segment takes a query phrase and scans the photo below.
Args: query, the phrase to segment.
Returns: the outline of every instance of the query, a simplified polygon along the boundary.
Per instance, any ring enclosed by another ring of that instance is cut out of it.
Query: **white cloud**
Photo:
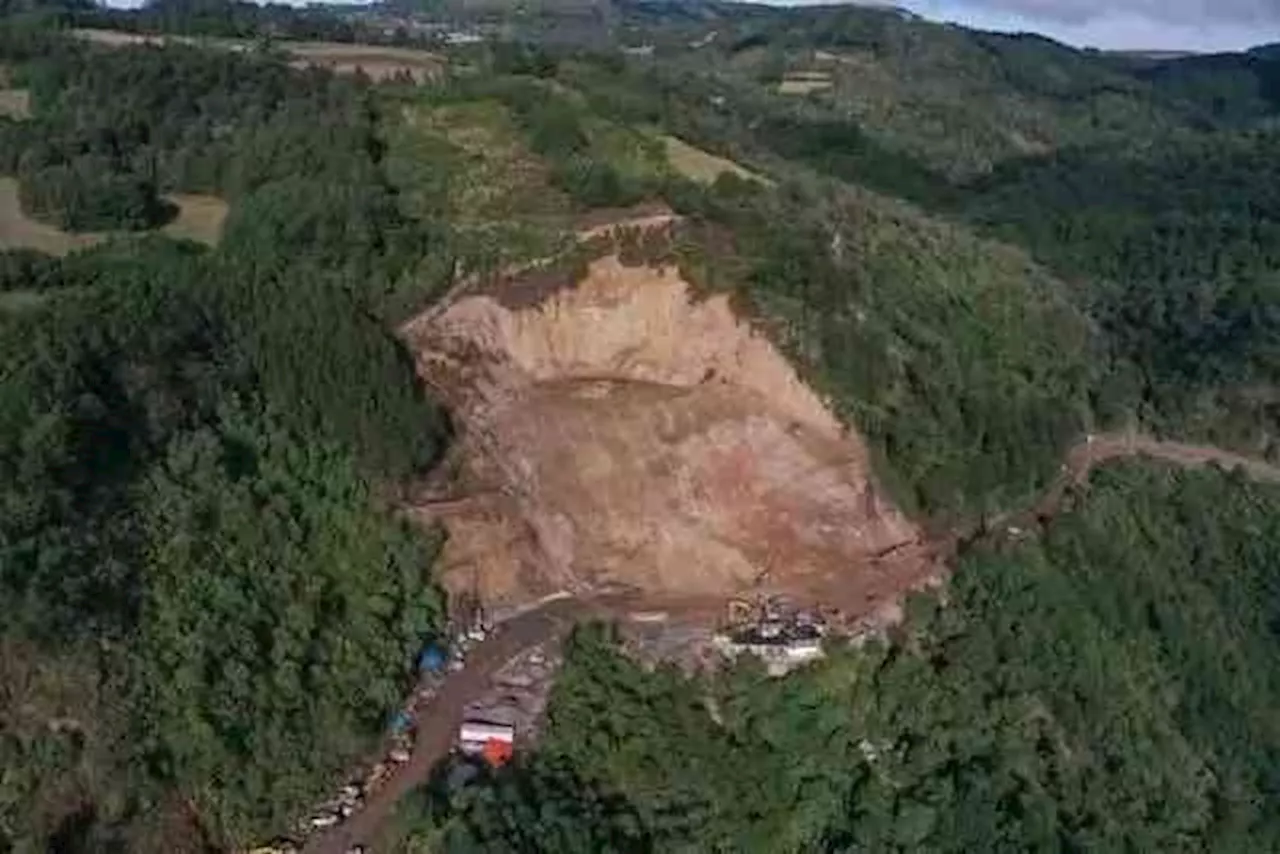
[[[1238,50],[1270,42],[1280,42],[1280,0],[896,0],[897,4],[930,18],[989,30],[1037,32],[1073,45],[1113,49],[1158,49],[1212,51]]]

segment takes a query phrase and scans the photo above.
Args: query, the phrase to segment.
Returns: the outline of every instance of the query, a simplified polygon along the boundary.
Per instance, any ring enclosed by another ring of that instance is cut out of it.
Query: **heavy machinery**
[[[726,618],[729,628],[737,627],[754,621],[758,608],[754,602],[743,598],[734,598],[728,601]]]

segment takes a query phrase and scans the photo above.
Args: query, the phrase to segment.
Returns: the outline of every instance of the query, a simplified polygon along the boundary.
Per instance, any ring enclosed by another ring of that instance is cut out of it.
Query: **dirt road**
[[[1030,512],[1038,519],[1048,519],[1057,512],[1069,487],[1085,482],[1094,467],[1112,460],[1131,457],[1145,457],[1189,468],[1196,468],[1213,465],[1229,470],[1242,469],[1250,478],[1263,482],[1280,482],[1280,468],[1261,460],[1211,446],[1165,441],[1137,433],[1091,434],[1070,449],[1065,459],[1062,474],[1042,495]]]
[[[431,703],[423,709],[411,758],[365,802],[362,809],[328,832],[312,837],[303,850],[304,854],[344,854],[352,847],[369,839],[389,816],[398,800],[427,779],[435,765],[449,753],[467,705],[480,697],[488,690],[492,676],[509,660],[523,650],[551,639],[569,630],[577,618],[589,612],[589,608],[577,600],[561,599],[507,621],[492,637],[473,649],[463,670],[449,675]]]
[[[1212,446],[1161,440],[1144,434],[1115,432],[1088,435],[1067,452],[1060,475],[1031,505],[1006,512],[954,533],[946,540],[938,540],[938,554],[953,555],[957,547],[980,540],[992,530],[1013,527],[1027,528],[1045,523],[1058,513],[1068,490],[1085,482],[1093,468],[1114,460],[1135,457],[1143,457],[1187,468],[1215,466],[1228,470],[1240,469],[1251,478],[1261,482],[1280,483],[1280,467],[1262,460]]]
[[[1079,443],[1069,452],[1066,464],[1069,470],[1076,472],[1082,478],[1095,465],[1121,457],[1144,456],[1169,462],[1185,467],[1216,465],[1226,469],[1241,468],[1253,479],[1265,482],[1280,482],[1280,467],[1255,458],[1209,446],[1159,440],[1140,434],[1096,434]]]

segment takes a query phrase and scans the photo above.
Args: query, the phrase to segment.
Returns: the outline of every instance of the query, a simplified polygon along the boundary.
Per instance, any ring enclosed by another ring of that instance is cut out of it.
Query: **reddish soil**
[[[921,541],[920,531],[876,488],[861,437],[844,427],[763,335],[736,316],[723,294],[697,300],[674,267],[625,266],[613,255],[592,263],[574,286],[548,291],[540,303],[509,303],[498,292],[470,293],[407,324],[403,334],[416,354],[420,374],[449,401],[461,427],[459,493],[489,495],[486,501],[442,503],[410,511],[444,521],[450,535],[444,557],[443,582],[453,593],[473,592],[495,607],[516,605],[562,589],[585,598],[612,587],[654,596],[726,597],[770,585],[804,588],[829,577],[882,588],[903,561],[885,558]],[[915,584],[920,562],[914,561],[898,586]]]

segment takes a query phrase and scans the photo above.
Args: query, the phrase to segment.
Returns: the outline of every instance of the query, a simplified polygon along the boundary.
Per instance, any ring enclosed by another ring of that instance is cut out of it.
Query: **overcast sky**
[[[1280,0],[897,0],[897,4],[933,19],[952,21],[986,29],[1040,32],[1071,44],[1109,49],[1130,48],[1214,51],[1241,49],[1269,42],[1280,42]]]

